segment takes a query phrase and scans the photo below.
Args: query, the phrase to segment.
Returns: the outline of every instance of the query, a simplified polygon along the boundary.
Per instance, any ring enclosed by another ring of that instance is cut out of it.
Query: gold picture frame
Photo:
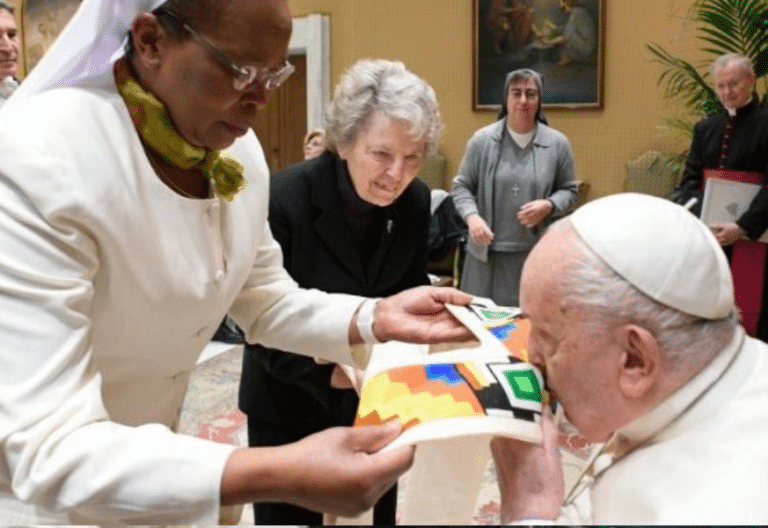
[[[505,77],[508,72],[520,68],[530,68],[542,75],[544,86],[542,101],[543,107],[578,108],[603,108],[603,96],[605,0],[473,0],[473,110],[499,110]]]
[[[23,68],[25,76],[29,73],[52,44],[79,6],[81,0],[19,0],[18,4],[23,53]]]

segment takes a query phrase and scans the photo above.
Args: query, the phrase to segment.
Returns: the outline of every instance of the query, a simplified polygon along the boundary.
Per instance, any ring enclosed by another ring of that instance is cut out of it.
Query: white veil
[[[141,12],[150,11],[162,4],[165,0],[83,0],[72,18],[50,48],[12,96],[9,102],[55,88],[74,86],[103,86],[107,79],[111,82],[111,65],[122,53],[122,45],[135,17]]]

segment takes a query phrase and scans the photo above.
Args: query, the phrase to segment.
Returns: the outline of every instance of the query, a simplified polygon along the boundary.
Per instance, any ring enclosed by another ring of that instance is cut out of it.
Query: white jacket
[[[267,227],[268,171],[260,145],[251,132],[227,150],[246,165],[247,188],[230,203],[218,198],[199,200],[181,197],[164,185],[151,168],[120,96],[113,90],[91,92],[70,88],[46,92],[5,107],[0,132],[0,524],[69,523],[217,524],[221,474],[232,447],[172,433],[195,360],[231,305],[235,320],[247,331],[248,339],[272,347],[310,354],[330,350],[342,355],[326,359],[349,364],[348,324],[361,298],[299,290],[282,268],[282,256]],[[16,498],[36,505],[23,507]]]

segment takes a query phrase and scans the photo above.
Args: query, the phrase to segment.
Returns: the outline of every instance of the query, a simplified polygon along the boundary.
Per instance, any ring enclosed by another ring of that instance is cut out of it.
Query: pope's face
[[[615,346],[610,333],[596,333],[589,329],[586,312],[581,309],[564,307],[562,278],[568,271],[568,264],[576,257],[567,236],[561,231],[545,235],[531,252],[525,264],[521,281],[521,308],[532,324],[528,347],[530,361],[540,368],[552,395],[562,406],[569,421],[589,440],[595,442],[604,441],[623,422],[616,412],[617,384],[620,362],[620,350]]]
[[[182,137],[193,145],[214,149],[223,149],[248,132],[253,125],[257,110],[266,104],[268,94],[263,83],[256,83],[242,91],[234,89],[232,74],[215,58],[213,53],[193,37],[170,43],[159,71],[156,95],[161,99],[168,109],[175,127]],[[285,62],[291,27],[291,18],[284,0],[261,0],[257,3],[246,0],[231,0],[216,28],[192,28],[238,64],[251,64],[276,70]]]
[[[8,11],[4,9],[0,9],[0,80],[16,74],[19,52],[19,38],[17,25],[14,16]]]
[[[422,167],[425,151],[425,140],[413,138],[410,133],[410,125],[404,121],[391,118],[380,112],[374,112],[365,127],[359,131],[353,145],[339,152],[340,156],[347,161],[348,168],[355,191],[361,199],[378,206],[388,206],[396,200],[414,179]]]
[[[755,76],[749,72],[744,70],[737,62],[731,62],[725,66],[714,69],[712,76],[714,89],[723,106],[729,109],[736,110],[746,105],[751,101],[753,91],[755,87]]]

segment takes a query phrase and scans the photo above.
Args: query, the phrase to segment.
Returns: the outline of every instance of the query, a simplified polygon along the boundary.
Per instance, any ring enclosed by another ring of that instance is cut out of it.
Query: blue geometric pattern
[[[463,378],[457,371],[454,364],[433,364],[431,365],[425,365],[425,375],[428,380],[442,380],[448,384],[455,384],[464,382]]]

